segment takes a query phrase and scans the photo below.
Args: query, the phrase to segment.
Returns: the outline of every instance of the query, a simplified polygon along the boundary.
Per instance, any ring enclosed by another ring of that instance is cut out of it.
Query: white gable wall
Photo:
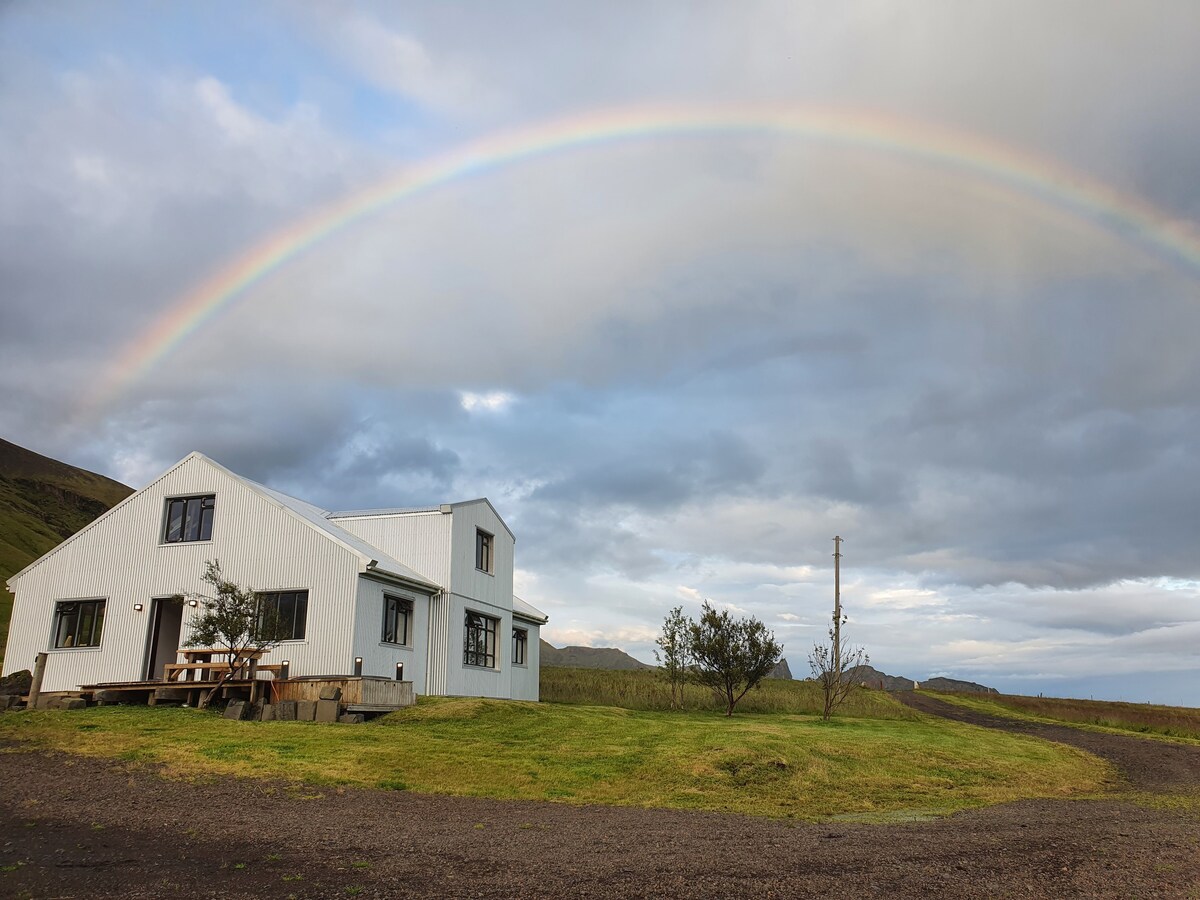
[[[70,690],[81,684],[142,679],[151,615],[151,598],[204,590],[201,580],[206,559],[220,559],[226,577],[259,590],[307,589],[309,593],[306,639],[282,644],[268,655],[267,662],[290,660],[292,675],[352,672],[351,625],[361,559],[199,455],[192,455],[142,491],[138,492],[13,580],[15,599],[3,673],[31,667],[38,651],[50,651],[43,690]],[[106,598],[104,630],[99,648],[53,649],[54,614],[57,600]],[[166,498],[210,493],[216,495],[212,541],[161,544]],[[187,606],[181,641],[186,639],[192,612]],[[134,611],[134,603],[144,604],[141,612]]]

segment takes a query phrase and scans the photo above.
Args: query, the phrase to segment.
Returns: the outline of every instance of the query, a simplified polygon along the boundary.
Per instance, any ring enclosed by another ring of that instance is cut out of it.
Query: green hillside
[[[13,597],[7,588],[7,579],[132,493],[132,489],[108,478],[53,460],[0,439],[0,659],[6,642]]]

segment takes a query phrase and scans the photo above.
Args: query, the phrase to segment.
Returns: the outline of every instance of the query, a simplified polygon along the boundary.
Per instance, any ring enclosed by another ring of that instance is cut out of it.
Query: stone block
[[[65,710],[74,710],[87,708],[87,701],[82,698],[69,697],[61,699],[61,708]]]
[[[295,702],[297,707],[296,716],[296,721],[314,721],[316,709],[317,701],[305,700],[299,700]]]
[[[6,711],[15,708],[19,702],[19,698],[15,695],[4,694],[0,696],[0,711]]]
[[[349,724],[362,724],[365,719],[364,715],[360,713],[345,713],[340,716],[338,720],[340,723]]]
[[[321,700],[326,700],[339,701],[342,695],[342,691],[340,687],[334,686],[327,686],[321,689],[319,696]]]
[[[251,721],[261,721],[265,705],[265,701],[260,698],[249,704],[246,715],[246,718]]]
[[[317,702],[317,706],[315,716],[315,722],[333,723],[337,721],[340,710],[340,705],[337,699],[322,699]]]
[[[275,713],[275,718],[280,721],[295,721],[297,718],[297,701],[291,700],[284,700],[276,704]]]
[[[234,720],[241,720],[245,718],[247,704],[243,701],[239,701],[235,700],[228,703],[224,713],[224,718]]]
[[[276,709],[275,705],[269,704],[264,704],[262,711],[261,720],[265,722],[268,721],[274,721],[276,718]]]

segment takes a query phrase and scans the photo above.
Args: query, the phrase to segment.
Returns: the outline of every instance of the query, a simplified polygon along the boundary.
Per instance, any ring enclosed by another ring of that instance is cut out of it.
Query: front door
[[[180,645],[183,616],[183,602],[181,598],[156,598],[152,600],[151,625],[147,649],[145,676],[146,680],[162,680],[164,664],[176,662]]]

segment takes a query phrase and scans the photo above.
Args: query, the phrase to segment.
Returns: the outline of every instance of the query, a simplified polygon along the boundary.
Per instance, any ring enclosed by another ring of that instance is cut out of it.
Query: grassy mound
[[[804,819],[844,816],[873,819],[933,814],[1030,797],[1067,797],[1095,793],[1111,781],[1112,773],[1101,760],[1061,745],[945,721],[897,719],[841,719],[827,725],[810,716],[748,714],[729,719],[710,712],[667,713],[616,708],[439,697],[359,727],[277,722],[235,722],[190,709],[102,708],[68,712],[32,712],[0,717],[0,738],[75,753],[112,757],[160,766],[167,774],[271,777],[322,785],[345,785],[470,796],[722,811]]]

